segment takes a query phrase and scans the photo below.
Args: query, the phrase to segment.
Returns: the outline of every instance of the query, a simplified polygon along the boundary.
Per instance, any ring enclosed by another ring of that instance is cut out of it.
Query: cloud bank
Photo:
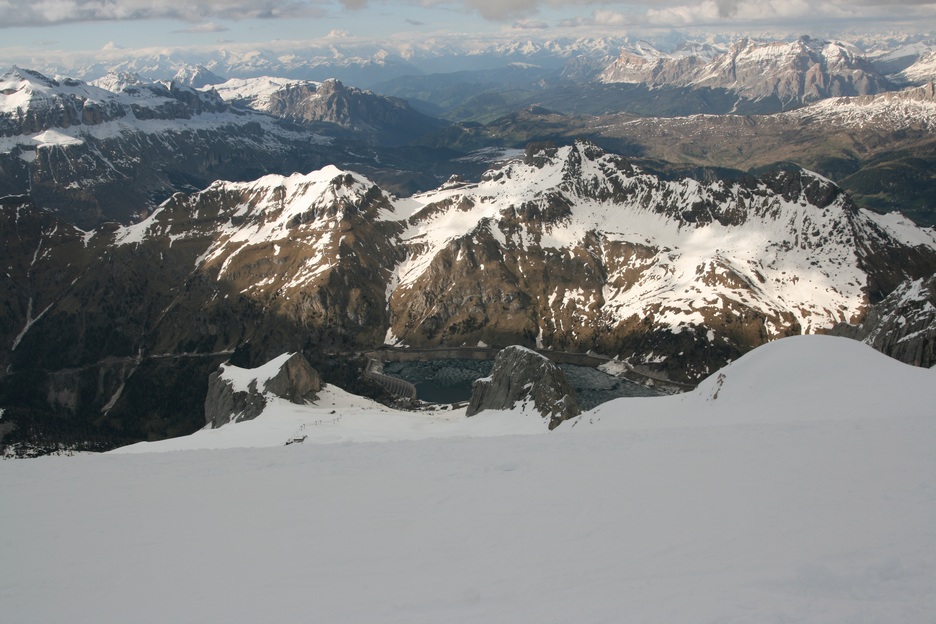
[[[195,22],[210,18],[239,20],[244,19],[312,17],[324,15],[325,11],[318,2],[296,0],[281,2],[274,0],[212,0],[193,2],[189,0],[114,0],[0,0],[0,26],[8,27],[21,26],[37,26],[88,21],[106,21],[161,18],[176,19]]]
[[[568,19],[559,25],[586,25],[591,24],[689,26],[723,22],[764,22],[794,19],[891,20],[897,19],[924,20],[936,18],[936,0],[701,0],[629,0],[614,2],[607,0],[405,0],[409,6],[437,7],[475,13],[489,20],[525,24],[524,20],[549,9],[569,11],[579,9],[591,16]],[[232,20],[319,17],[327,14],[328,0],[211,0],[196,2],[188,0],[9,0],[0,0],[0,27],[48,25],[73,22],[165,18],[197,22],[222,19]],[[368,5],[368,0],[338,0],[346,9],[362,9]]]

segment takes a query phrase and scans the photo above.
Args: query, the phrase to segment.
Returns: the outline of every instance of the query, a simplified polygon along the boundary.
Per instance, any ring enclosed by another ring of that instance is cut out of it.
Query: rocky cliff
[[[611,83],[618,82],[640,83],[652,86],[690,86],[696,88],[725,88],[749,100],[772,98],[787,108],[830,97],[872,94],[888,90],[893,87],[854,46],[843,42],[819,40],[804,36],[793,42],[765,42],[748,39],[741,39],[721,54],[709,48],[698,51],[682,51],[672,54],[662,54],[651,48],[623,51],[620,57],[601,74],[600,80]]]
[[[385,145],[407,144],[427,133],[445,127],[447,123],[420,113],[411,108],[405,100],[380,95],[345,85],[338,80],[327,80],[320,83],[305,81],[290,82],[255,101],[254,107],[280,118],[310,126],[325,132],[329,131],[328,124],[352,132],[351,136]]]
[[[548,421],[548,428],[552,430],[562,422],[581,413],[575,394],[561,369],[544,356],[522,346],[510,346],[500,351],[496,357],[490,376],[474,382],[466,416],[471,417],[485,410],[510,410],[522,404],[529,405]]]
[[[929,368],[936,365],[936,275],[926,279],[920,279],[903,283],[882,301],[871,307],[863,322],[857,325],[841,324],[832,329],[831,334],[850,337],[859,340],[892,357],[908,364]]]
[[[208,391],[204,406],[206,424],[212,428],[217,428],[227,424],[256,418],[268,404],[269,397],[277,397],[300,405],[314,400],[322,387],[322,381],[318,373],[300,353],[282,355],[255,369],[243,369],[226,363],[209,376]]]

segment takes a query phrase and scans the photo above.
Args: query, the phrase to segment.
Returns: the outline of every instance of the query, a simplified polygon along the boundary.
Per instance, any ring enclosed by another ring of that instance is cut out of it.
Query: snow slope
[[[242,102],[251,108],[262,111],[268,111],[270,106],[270,99],[276,92],[291,86],[304,83],[308,83],[316,86],[321,83],[276,77],[264,76],[258,78],[238,79],[231,79],[223,83],[207,86],[205,90],[214,89],[227,102]]]
[[[426,622],[833,622],[930,623],[936,602],[936,371],[910,368],[847,339],[810,336],[785,339],[759,348],[684,397],[618,400],[582,417],[577,425],[542,434],[444,438],[375,443],[349,437],[310,447],[315,427],[308,427],[310,440],[287,447],[36,459],[0,463],[0,525],[4,555],[0,564],[0,602],[10,622]],[[222,429],[236,430],[276,421],[272,413]],[[349,418],[350,405],[335,405],[336,417]]]

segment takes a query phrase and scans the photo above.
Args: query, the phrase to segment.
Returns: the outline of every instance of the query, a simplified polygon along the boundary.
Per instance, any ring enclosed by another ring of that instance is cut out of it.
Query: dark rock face
[[[267,403],[266,394],[283,398],[295,404],[303,404],[314,399],[323,386],[318,373],[301,354],[297,353],[286,360],[275,375],[265,380],[259,379],[252,380],[246,389],[235,388],[235,383],[224,375],[225,367],[223,366],[209,376],[208,393],[205,402],[205,422],[213,428],[217,428],[225,424],[254,419],[262,412]]]
[[[544,356],[521,346],[511,346],[504,349],[497,355],[490,377],[477,380],[473,386],[471,399],[467,411],[469,417],[487,409],[510,409],[520,402],[532,401],[535,409],[545,418],[549,419],[549,430],[554,429],[563,421],[581,414],[574,391],[567,381],[561,369]]]
[[[322,382],[318,373],[301,354],[297,353],[288,359],[277,374],[265,382],[264,387],[266,391],[296,404],[302,404],[307,401],[313,400],[322,388]]]
[[[834,335],[843,336],[859,340],[883,353],[908,364],[929,368],[936,365],[936,276],[926,279],[905,282],[879,303],[871,307],[864,321],[860,325],[839,324],[830,332]]]

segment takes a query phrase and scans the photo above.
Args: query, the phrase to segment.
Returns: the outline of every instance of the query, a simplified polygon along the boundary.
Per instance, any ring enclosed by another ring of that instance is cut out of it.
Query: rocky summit
[[[322,388],[321,377],[300,353],[282,355],[255,369],[244,369],[226,364],[210,375],[208,381],[208,391],[205,403],[205,422],[211,428],[217,428],[223,425],[255,418],[262,412],[270,397],[278,397],[300,405],[313,400]]]
[[[496,357],[490,376],[474,381],[471,398],[466,413],[468,418],[486,410],[509,410],[520,404],[528,404],[550,422],[548,426],[551,431],[565,420],[578,416],[581,412],[574,391],[560,368],[543,355],[521,346],[514,345],[501,350]]]

